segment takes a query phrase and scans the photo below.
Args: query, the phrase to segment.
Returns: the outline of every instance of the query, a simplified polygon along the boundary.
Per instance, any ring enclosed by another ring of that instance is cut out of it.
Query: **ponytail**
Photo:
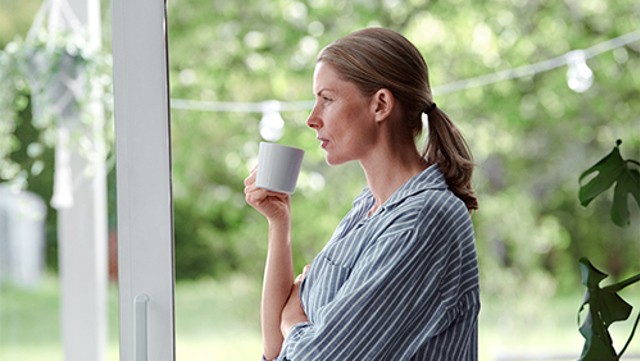
[[[448,116],[433,104],[426,112],[428,115],[428,138],[427,143],[423,151],[423,155],[430,164],[438,164],[439,169],[445,176],[447,184],[454,194],[462,200],[470,212],[478,209],[478,202],[471,185],[472,174],[474,166],[472,156],[468,146],[465,140],[460,132]]]

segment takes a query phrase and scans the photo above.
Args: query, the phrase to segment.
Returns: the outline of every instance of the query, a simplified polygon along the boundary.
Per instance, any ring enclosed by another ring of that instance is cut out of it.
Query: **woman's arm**
[[[280,330],[283,309],[292,290],[293,282],[293,272],[290,236],[290,222],[270,222],[269,229],[269,243],[264,276],[261,309],[261,318],[265,359],[271,360],[277,357],[280,352],[284,338]]]
[[[256,170],[254,167],[249,177],[244,181],[245,187],[246,201],[266,217],[269,222],[269,242],[264,277],[261,310],[261,317],[264,351],[264,355],[267,360],[275,359],[280,352],[284,338],[280,330],[282,310],[291,292],[294,281],[291,251],[291,230],[290,199],[289,195],[262,189],[255,186]]]
[[[282,311],[281,324],[281,331],[284,338],[296,324],[309,321],[303,309],[300,297],[300,287],[311,265],[307,265],[304,269],[302,274],[296,277],[295,283],[294,283],[289,297]]]

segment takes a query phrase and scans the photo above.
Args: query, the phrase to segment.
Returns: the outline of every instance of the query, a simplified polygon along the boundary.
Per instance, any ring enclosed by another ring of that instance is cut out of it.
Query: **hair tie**
[[[430,113],[434,110],[437,106],[435,102],[434,102],[423,112],[428,115]]]

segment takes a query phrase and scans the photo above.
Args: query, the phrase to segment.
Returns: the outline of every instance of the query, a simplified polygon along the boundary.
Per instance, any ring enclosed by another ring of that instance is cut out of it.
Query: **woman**
[[[470,212],[478,207],[471,185],[473,165],[466,143],[452,122],[433,100],[428,79],[426,63],[417,49],[400,34],[386,29],[366,29],[351,34],[327,46],[318,56],[314,76],[315,105],[306,124],[315,130],[330,166],[358,160],[366,176],[368,187],[354,200],[353,207],[339,225],[331,239],[302,275],[294,281],[291,257],[290,204],[288,195],[260,189],[255,186],[255,168],[245,182],[246,201],[269,220],[269,242],[263,289],[262,320],[265,359],[301,361],[328,360],[477,360],[477,316],[480,307],[477,260]],[[422,132],[422,113],[428,116],[428,141],[422,154],[414,142]]]

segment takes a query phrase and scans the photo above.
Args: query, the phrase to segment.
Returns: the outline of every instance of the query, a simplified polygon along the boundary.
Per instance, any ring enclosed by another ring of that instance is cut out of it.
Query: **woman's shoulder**
[[[439,188],[435,189],[424,189],[409,196],[396,204],[391,210],[395,212],[400,216],[416,217],[420,220],[427,220],[435,218],[446,218],[450,217],[461,218],[470,218],[469,213],[463,201],[447,188]]]
[[[443,242],[452,246],[452,242],[463,245],[476,243],[473,226],[470,215],[464,203],[448,189],[427,189],[422,192],[418,193],[407,199],[405,204],[397,209],[397,217],[396,222],[410,225],[413,235],[412,239],[422,242],[429,240],[427,243],[437,244]]]

